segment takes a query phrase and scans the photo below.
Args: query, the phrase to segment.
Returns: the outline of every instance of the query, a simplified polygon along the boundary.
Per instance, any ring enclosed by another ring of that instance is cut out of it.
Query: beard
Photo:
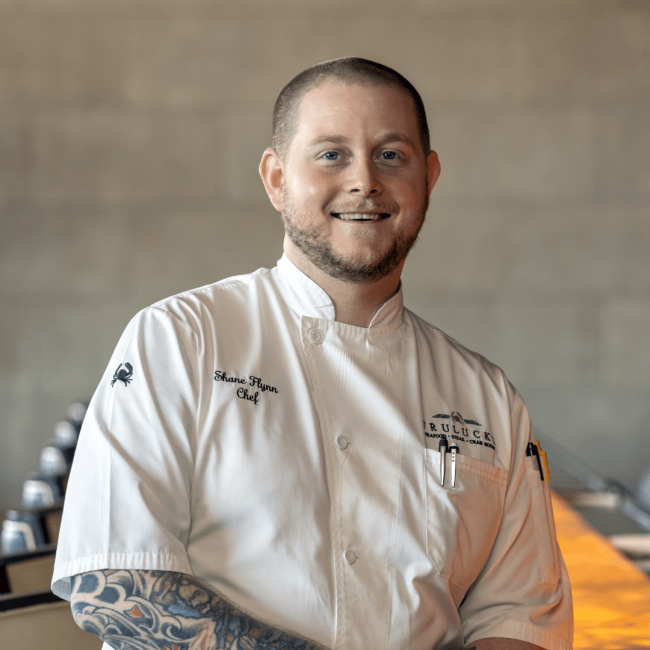
[[[358,262],[346,258],[332,247],[318,226],[300,227],[296,218],[297,211],[290,192],[283,186],[283,206],[282,217],[286,234],[294,245],[307,257],[314,266],[331,277],[349,283],[371,283],[379,281],[393,272],[405,259],[417,240],[424,221],[429,202],[429,194],[427,186],[415,211],[412,227],[406,232],[397,232],[389,249],[382,255],[371,261]],[[366,201],[364,207],[357,206],[339,210],[333,212],[375,211],[394,214],[397,206],[384,204],[371,199]],[[360,225],[352,227],[366,227]]]

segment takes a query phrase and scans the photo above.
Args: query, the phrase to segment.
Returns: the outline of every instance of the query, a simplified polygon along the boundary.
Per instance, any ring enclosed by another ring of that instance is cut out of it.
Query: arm
[[[558,650],[572,649],[573,619],[571,591],[566,571],[557,543],[552,511],[549,484],[541,479],[537,468],[526,455],[526,444],[534,438],[527,410],[520,396],[515,391],[511,411],[511,423],[514,445],[512,455],[512,470],[507,490],[499,529],[489,557],[479,577],[469,590],[459,608],[467,646],[482,650],[478,640],[507,638],[523,640],[543,648]]]
[[[321,645],[255,619],[227,601],[204,583],[187,574],[164,571],[124,570],[100,570],[75,575],[72,579],[71,603],[73,615],[79,627],[94,634],[117,650],[217,650],[235,648],[242,650],[268,650],[281,648],[307,650],[325,650]]]
[[[541,647],[527,642],[514,639],[500,638],[487,638],[485,639],[477,640],[464,650],[543,650]]]

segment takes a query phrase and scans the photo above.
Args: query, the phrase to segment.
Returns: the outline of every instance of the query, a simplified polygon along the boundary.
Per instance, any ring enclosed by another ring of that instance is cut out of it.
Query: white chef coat
[[[533,436],[526,407],[501,370],[403,308],[401,289],[379,309],[368,329],[336,322],[332,300],[284,256],[275,268],[229,279],[166,299],[140,312],[127,327],[93,398],[83,426],[68,487],[53,579],[53,591],[68,599],[72,574],[110,568],[177,571],[193,574],[254,615],[337,649],[458,648],[479,638],[503,636],[528,641],[549,649],[569,650],[572,640],[571,590],[556,541],[548,486],[524,451]],[[445,486],[440,485],[439,439],[443,434],[460,447],[455,488],[451,488],[449,457]]]

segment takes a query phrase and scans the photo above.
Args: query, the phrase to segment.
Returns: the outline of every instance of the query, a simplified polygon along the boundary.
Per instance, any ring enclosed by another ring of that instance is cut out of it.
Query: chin
[[[347,266],[360,268],[367,267],[373,267],[381,263],[384,258],[390,253],[389,249],[379,251],[375,250],[371,251],[351,251],[347,253],[341,250],[338,256],[342,263]]]

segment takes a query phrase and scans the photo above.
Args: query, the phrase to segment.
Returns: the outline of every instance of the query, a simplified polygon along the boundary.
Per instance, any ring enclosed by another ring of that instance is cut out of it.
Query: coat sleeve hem
[[[87,572],[108,569],[141,570],[157,570],[178,572],[194,575],[188,560],[169,553],[141,552],[139,553],[107,553],[82,557],[56,566],[53,574],[51,586],[53,593],[66,600],[70,600],[71,584],[70,578],[75,575]]]
[[[495,638],[506,638],[524,641],[537,645],[547,650],[572,650],[573,645],[572,640],[560,635],[557,635],[531,624],[527,624],[516,621],[506,621],[488,630],[482,630],[479,634],[469,636],[465,642],[465,646],[480,639]]]

